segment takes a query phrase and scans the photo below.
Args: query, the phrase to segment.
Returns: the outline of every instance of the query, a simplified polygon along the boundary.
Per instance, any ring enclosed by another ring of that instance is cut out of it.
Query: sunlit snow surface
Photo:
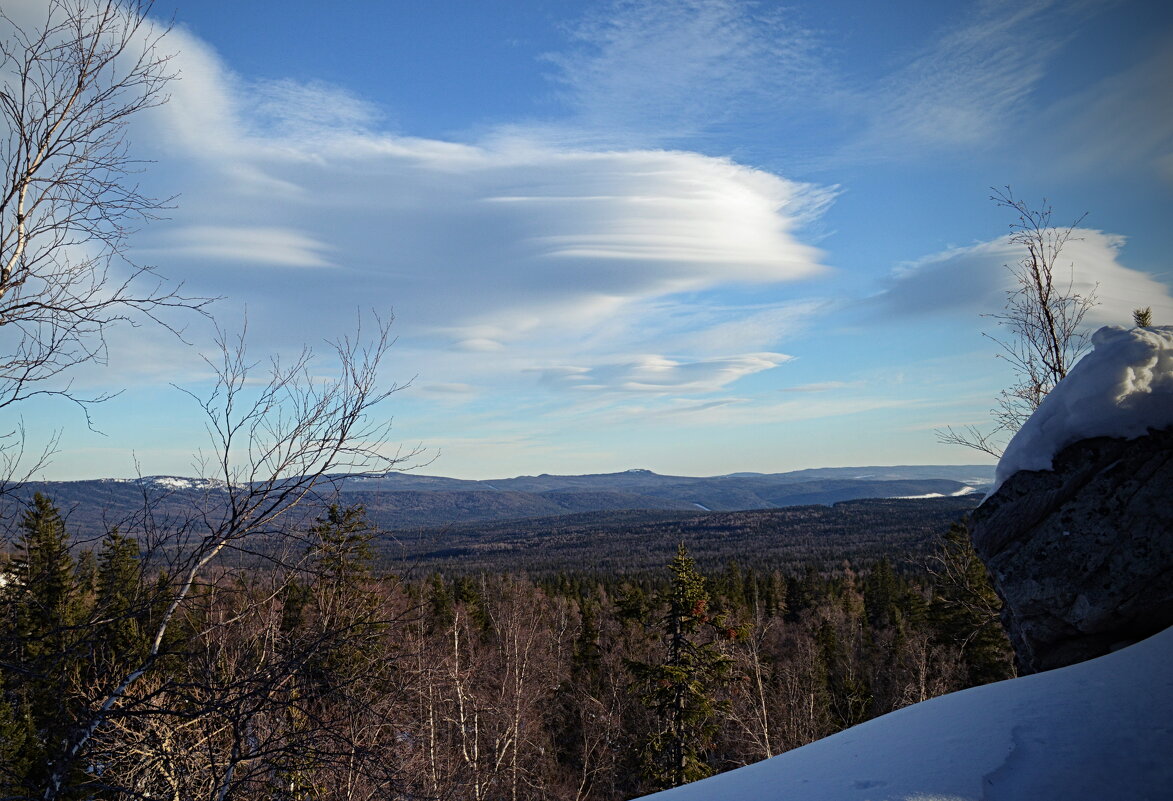
[[[1082,439],[1100,436],[1133,438],[1144,435],[1149,428],[1165,428],[1173,425],[1173,327],[1125,328],[1111,326],[1099,329],[1092,336],[1093,348],[1044,399],[1039,407],[1009,443],[997,467],[992,493],[1016,471],[1051,469],[1053,457],[1065,446]]]
[[[665,801],[1089,801],[1166,801],[1173,797],[1173,637],[1172,629],[1124,650],[1085,663],[955,693],[903,709],[763,762],[648,797]]]

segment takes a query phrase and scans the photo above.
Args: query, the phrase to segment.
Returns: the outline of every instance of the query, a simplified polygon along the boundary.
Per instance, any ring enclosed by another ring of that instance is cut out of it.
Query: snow
[[[950,694],[908,707],[782,755],[699,782],[646,797],[663,801],[1020,801],[1027,799],[1062,799],[1066,801],[1173,799],[1173,628],[1126,649],[1082,664]]]
[[[997,467],[992,493],[1008,478],[1019,470],[1045,470],[1051,468],[1053,457],[1067,445],[1085,438],[1104,436],[1132,439],[1146,434],[1148,430],[1173,426],[1173,327],[1125,328],[1110,326],[1099,329],[1092,336],[1093,348],[1044,399],[1036,411],[1010,441]]]
[[[947,495],[940,493],[930,493],[918,495],[906,496],[894,496],[894,499],[925,499],[949,497],[960,497],[975,492],[976,488],[965,484],[962,488]]]
[[[175,490],[194,489],[202,490],[215,489],[220,489],[225,486],[224,482],[213,479],[198,479],[169,476],[151,476],[136,480],[139,482],[150,484],[158,487]]]

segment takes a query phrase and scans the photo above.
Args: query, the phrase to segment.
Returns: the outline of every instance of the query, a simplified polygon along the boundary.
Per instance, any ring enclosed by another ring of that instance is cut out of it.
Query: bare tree
[[[126,128],[137,113],[166,101],[164,88],[170,77],[169,56],[158,49],[165,31],[147,21],[151,0],[48,0],[39,25],[24,25],[0,9],[0,298],[0,409],[35,395],[53,394],[85,405],[100,398],[82,398],[71,391],[66,372],[79,365],[107,359],[106,334],[113,324],[151,320],[175,330],[163,316],[175,308],[203,310],[209,300],[184,296],[179,286],[170,286],[149,267],[136,266],[125,258],[126,241],[136,224],[153,218],[168,202],[144,195],[133,179],[140,165],[130,154]]]
[[[137,225],[158,215],[169,202],[148,196],[134,181],[141,164],[130,155],[127,127],[140,112],[165,102],[170,56],[159,48],[166,30],[150,23],[151,0],[47,0],[42,8],[24,15],[0,8],[0,352],[0,410],[33,396],[56,395],[86,407],[95,400],[73,392],[68,376],[74,367],[107,359],[107,335],[115,324],[152,321],[178,334],[168,316],[174,309],[204,312],[209,299],[188,297],[147,268],[126,259],[127,240]],[[165,712],[147,702],[160,691],[160,667],[177,624],[226,551],[253,551],[297,528],[302,506],[328,492],[336,475],[389,470],[413,455],[387,449],[388,425],[380,409],[397,387],[380,382],[379,369],[390,347],[389,321],[378,320],[375,327],[332,343],[333,363],[319,365],[307,348],[290,363],[272,359],[264,377],[246,355],[243,338],[220,336],[218,357],[208,362],[216,379],[209,395],[197,398],[212,441],[202,463],[208,479],[204,503],[183,519],[159,520],[149,498],[132,532],[144,548],[144,563],[165,567],[154,597],[141,599],[142,617],[148,626],[142,652],[88,674],[84,709],[66,723],[67,732],[54,744],[39,797],[60,798],[95,776],[89,757],[120,721],[136,720],[136,730],[155,736],[169,728],[148,725]],[[16,426],[7,443],[0,436],[0,482],[17,478],[24,442]],[[180,725],[171,735],[180,740],[195,729]],[[100,762],[108,765],[132,757],[122,753]],[[181,778],[186,768],[178,764],[171,773]]]
[[[1088,334],[1082,327],[1084,316],[1097,303],[1094,289],[1085,296],[1075,290],[1072,266],[1063,271],[1060,261],[1062,251],[1083,219],[1083,215],[1064,229],[1052,226],[1052,208],[1045,200],[1039,208],[1033,209],[1006,188],[995,190],[990,200],[1017,213],[1017,220],[1010,225],[1010,242],[1027,251],[1015,265],[1006,265],[1014,281],[1002,312],[989,315],[1003,331],[997,334],[984,334],[999,346],[999,356],[1010,363],[1016,382],[1000,392],[993,412],[994,428],[987,432],[975,426],[937,431],[942,443],[962,445],[1000,457],[1003,437],[1015,433],[1088,347]]]
[[[45,801],[62,797],[69,789],[68,777],[77,769],[96,734],[126,710],[141,717],[144,713],[135,703],[135,687],[148,681],[165,651],[164,644],[186,602],[207,580],[215,559],[227,550],[252,551],[280,538],[298,526],[303,504],[330,490],[338,475],[360,472],[385,472],[415,455],[387,448],[388,421],[376,416],[380,406],[400,387],[379,384],[378,370],[391,345],[389,323],[380,321],[370,339],[360,334],[334,343],[333,379],[310,372],[314,354],[307,349],[288,367],[273,359],[266,380],[254,382],[242,337],[232,342],[222,336],[220,361],[209,363],[217,370],[214,390],[200,404],[207,417],[213,455],[207,459],[220,481],[208,483],[205,501],[189,520],[170,522],[163,530],[142,532],[154,553],[169,556],[168,584],[162,589],[143,658],[117,674],[108,676],[86,713],[77,721],[43,791]]]

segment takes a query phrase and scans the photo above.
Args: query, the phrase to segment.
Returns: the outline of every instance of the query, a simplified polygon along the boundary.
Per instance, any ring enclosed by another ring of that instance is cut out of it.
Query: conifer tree
[[[929,568],[933,576],[934,597],[929,610],[930,619],[942,639],[960,648],[967,668],[969,685],[979,685],[1012,677],[1014,673],[1009,642],[1000,621],[1001,602],[992,585],[987,570],[974,550],[966,524],[956,522],[939,542]]]
[[[3,618],[6,625],[2,673],[4,708],[0,712],[0,733],[8,739],[1,753],[6,764],[0,766],[0,778],[7,791],[32,792],[52,768],[68,738],[78,702],[77,677],[84,664],[80,649],[75,648],[82,612],[68,534],[59,511],[49,498],[37,492],[21,518],[16,558],[11,562],[3,595]]]
[[[704,757],[719,729],[718,715],[723,706],[718,697],[720,690],[729,680],[732,661],[716,644],[723,622],[710,614],[706,581],[681,542],[676,556],[669,565],[672,576],[669,586],[660,599],[664,612],[656,622],[664,645],[664,659],[657,663],[633,663],[632,668],[641,702],[655,715],[659,726],[648,736],[644,751],[644,766],[647,777],[658,787],[673,787],[711,775],[713,770]]]
[[[375,532],[367,519],[364,507],[358,506],[342,507],[336,503],[329,507],[326,517],[320,518],[310,530],[312,539],[310,548],[315,569],[318,573],[336,581],[345,581],[370,578],[373,559],[371,543]]]
[[[135,539],[121,535],[116,528],[109,532],[103,540],[98,554],[96,611],[98,618],[101,640],[96,652],[112,665],[123,665],[128,659],[141,661],[148,646],[143,617],[149,610],[143,607],[142,574],[139,545]]]

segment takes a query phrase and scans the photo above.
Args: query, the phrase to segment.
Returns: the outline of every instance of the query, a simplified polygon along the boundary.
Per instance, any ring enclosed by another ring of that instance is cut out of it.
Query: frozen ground
[[[1168,801],[1173,795],[1173,635],[1173,628],[1132,647],[1085,663],[955,693],[906,708],[774,758],[689,785],[649,796],[660,801],[1127,801]]]

